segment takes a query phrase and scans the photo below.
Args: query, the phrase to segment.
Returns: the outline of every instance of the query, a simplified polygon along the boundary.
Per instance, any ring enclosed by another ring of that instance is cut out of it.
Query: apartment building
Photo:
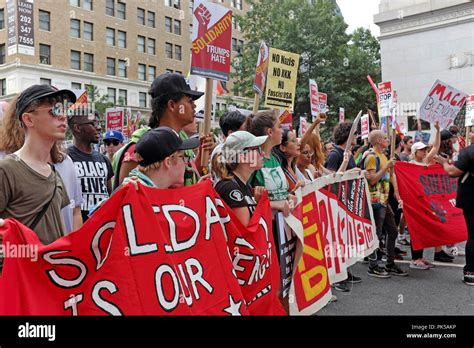
[[[0,0],[0,100],[10,99],[21,90],[38,83],[50,84],[60,88],[86,89],[94,85],[100,96],[106,95],[110,102],[144,112],[149,111],[150,101],[147,92],[153,78],[164,72],[175,72],[187,75],[190,68],[190,59],[193,0]],[[248,10],[248,5],[242,0],[213,0],[240,14]],[[234,22],[232,45],[234,56],[243,42],[243,38],[238,27]],[[231,82],[228,88],[232,93]]]

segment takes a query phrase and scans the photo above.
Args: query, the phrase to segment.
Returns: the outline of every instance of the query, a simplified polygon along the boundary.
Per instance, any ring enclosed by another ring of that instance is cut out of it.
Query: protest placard
[[[339,109],[339,123],[344,123],[345,121],[345,109],[341,107]]]
[[[437,79],[436,81],[423,102],[420,109],[420,118],[433,124],[438,120],[441,128],[442,129],[447,128],[454,123],[455,118],[466,101],[468,96],[467,94]]]
[[[361,139],[367,139],[369,135],[370,131],[369,119],[369,115],[368,114],[364,114],[361,118]]]
[[[325,93],[320,92],[318,93],[319,97],[319,112],[322,113],[326,113],[327,111],[327,94]]]
[[[287,52],[273,48],[270,48],[269,53],[269,63],[267,77],[266,95],[265,106],[272,108],[272,107],[283,108],[293,110],[296,88],[297,76],[300,58],[298,54]]]
[[[260,95],[264,93],[265,89],[266,81],[266,77],[268,68],[269,48],[263,40],[260,45],[258,57],[257,62],[255,77],[253,88],[255,92],[259,93]]]
[[[193,19],[192,47],[191,70],[191,74],[194,74],[225,81],[228,81],[229,77],[231,62],[232,17],[232,11],[225,7],[205,0],[194,0]]]
[[[124,117],[124,108],[119,107],[117,108],[107,108],[106,111],[106,131],[112,130],[120,132],[122,132],[124,123],[123,121]]]
[[[382,118],[391,116],[392,100],[393,97],[392,90],[391,82],[389,81],[387,82],[383,82],[378,84],[379,97],[380,113],[380,117]]]
[[[315,80],[311,79],[309,81],[310,99],[310,103],[312,119],[314,121],[318,115],[319,113],[319,97],[318,86]]]
[[[468,127],[474,125],[474,95],[470,95],[467,101],[466,107],[466,111],[465,126]]]

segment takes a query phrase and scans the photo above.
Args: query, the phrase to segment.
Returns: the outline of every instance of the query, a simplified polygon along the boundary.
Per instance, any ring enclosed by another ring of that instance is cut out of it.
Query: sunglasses
[[[302,151],[301,154],[305,156],[309,157],[313,156],[314,152],[312,151]]]
[[[82,125],[93,125],[93,127],[98,128],[100,126],[100,122],[98,121],[88,121],[90,122],[77,123],[75,124]]]
[[[113,139],[114,140],[105,140],[103,141],[105,146],[110,146],[112,144],[113,146],[117,146],[121,143],[117,140]]]
[[[41,111],[47,110],[50,116],[55,117],[59,117],[64,115],[62,106],[55,106],[51,108],[45,108],[37,109],[30,112],[35,113]]]

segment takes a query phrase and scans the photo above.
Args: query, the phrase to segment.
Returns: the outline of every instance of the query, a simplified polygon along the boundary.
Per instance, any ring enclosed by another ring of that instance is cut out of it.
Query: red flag
[[[189,188],[162,190],[140,186],[138,192],[132,187],[126,186],[112,196],[80,229],[46,246],[40,243],[35,233],[15,220],[7,218],[5,227],[0,228],[2,234],[5,258],[3,272],[0,278],[0,315],[227,315],[249,315],[244,296],[250,296],[245,286],[239,286],[234,270],[226,237],[243,235],[256,249],[255,255],[265,254],[259,239],[247,237],[248,233],[264,234],[257,227],[247,230],[234,222],[235,218],[232,212],[226,213],[225,205],[214,190],[210,181],[192,187],[193,195],[189,194]],[[259,291],[272,282],[270,276],[279,264],[271,262],[267,271],[268,276],[259,277],[252,284],[251,291]],[[258,208],[262,214],[253,216],[258,222],[272,226],[265,209],[269,209],[268,200],[263,200]],[[277,310],[261,308],[259,314],[273,314]],[[18,256],[19,248],[33,251],[23,257]],[[276,295],[276,287],[267,293],[266,302]]]
[[[455,207],[455,202],[457,186],[457,180],[448,176],[440,165],[423,166],[402,162],[396,162],[395,170],[400,197],[403,201],[403,209],[410,233],[412,243],[414,250],[456,243],[467,240],[467,231],[463,214],[461,209]]]

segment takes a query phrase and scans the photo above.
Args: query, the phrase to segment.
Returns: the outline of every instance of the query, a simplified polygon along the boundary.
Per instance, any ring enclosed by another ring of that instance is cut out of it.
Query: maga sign
[[[420,113],[420,118],[431,123],[439,122],[441,129],[445,129],[452,125],[457,115],[467,99],[467,94],[454,88],[447,84],[437,79],[421,106]]]

